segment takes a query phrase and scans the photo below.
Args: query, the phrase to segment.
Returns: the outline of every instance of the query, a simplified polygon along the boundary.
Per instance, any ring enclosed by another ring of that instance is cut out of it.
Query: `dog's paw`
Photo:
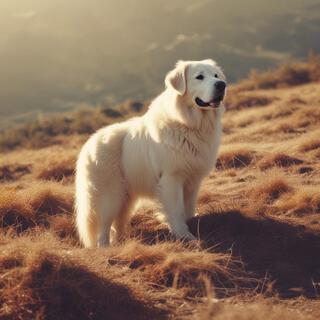
[[[194,236],[191,232],[188,232],[181,236],[179,238],[180,241],[188,246],[188,248],[192,248],[196,250],[202,249],[202,244],[201,240]]]
[[[190,232],[188,227],[187,224],[180,224],[179,226],[173,229],[171,229],[171,231],[175,238],[180,240],[187,241],[197,240],[197,238]]]
[[[187,231],[188,232],[184,232],[183,234],[176,235],[177,238],[181,240],[191,241],[193,240],[197,240],[197,239],[191,232]]]

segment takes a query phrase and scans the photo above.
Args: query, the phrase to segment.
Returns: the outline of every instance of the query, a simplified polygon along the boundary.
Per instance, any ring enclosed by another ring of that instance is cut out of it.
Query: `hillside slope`
[[[156,219],[158,205],[146,203],[133,216],[127,241],[112,248],[89,250],[80,248],[73,224],[74,159],[89,133],[74,132],[56,135],[47,143],[29,148],[24,144],[10,151],[2,151],[0,159],[0,319],[7,319],[192,319],[318,319],[320,315],[319,293],[320,289],[320,189],[320,83],[311,82],[303,85],[264,89],[253,89],[248,84],[231,88],[227,111],[224,117],[224,135],[216,170],[211,173],[202,186],[197,208],[198,215],[189,222],[190,229],[199,238],[200,242],[182,243],[171,238],[167,226]],[[131,113],[123,111],[121,119],[129,117]]]

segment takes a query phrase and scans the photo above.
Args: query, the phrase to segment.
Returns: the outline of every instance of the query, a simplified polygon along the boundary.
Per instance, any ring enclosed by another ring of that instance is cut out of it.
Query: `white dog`
[[[81,151],[77,162],[76,177],[76,222],[80,238],[85,247],[105,246],[109,244],[111,225],[115,229],[117,238],[121,239],[124,235],[130,212],[137,199],[141,197],[159,200],[172,233],[179,238],[195,239],[189,231],[185,221],[194,216],[197,197],[201,182],[215,165],[222,130],[221,117],[224,111],[223,100],[225,95],[226,83],[225,77],[219,66],[210,59],[201,61],[179,61],[174,69],[168,73],[165,80],[166,90],[153,101],[145,115],[100,129],[86,142]]]

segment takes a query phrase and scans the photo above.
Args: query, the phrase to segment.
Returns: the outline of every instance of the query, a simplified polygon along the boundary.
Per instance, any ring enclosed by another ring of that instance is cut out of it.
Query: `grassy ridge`
[[[83,134],[91,134],[99,128],[117,121],[121,121],[129,117],[144,113],[148,104],[129,100],[121,104],[112,108],[107,108],[99,106],[92,108],[87,108],[68,113],[49,116],[41,116],[37,119],[29,123],[13,128],[0,131],[0,150],[10,150],[21,146],[28,148],[37,148],[60,142],[58,136],[62,135]],[[237,109],[246,108],[252,106],[264,106],[272,102],[273,97],[258,95],[251,91],[259,89],[269,89],[282,88],[314,82],[320,81],[320,56],[314,54],[310,54],[307,62],[296,62],[281,66],[277,69],[272,70],[262,73],[252,72],[247,79],[232,87],[229,91],[227,103],[229,109]]]
[[[54,114],[50,116],[39,116],[33,121],[0,132],[0,150],[11,150],[18,147],[31,148],[35,149],[47,146],[51,144],[59,143],[59,136],[73,135],[76,134],[87,135],[92,133],[103,126],[110,124],[116,121],[122,121],[129,117],[141,114],[146,108],[145,104],[135,101],[127,101],[113,108],[106,108],[98,106],[94,108],[82,108],[76,111],[63,114]]]

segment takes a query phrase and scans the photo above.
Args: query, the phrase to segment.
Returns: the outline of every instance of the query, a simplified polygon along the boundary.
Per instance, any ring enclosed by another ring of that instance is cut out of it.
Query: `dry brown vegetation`
[[[240,148],[233,148],[229,150],[223,150],[223,148],[220,152],[220,155],[216,165],[218,169],[237,168],[246,167],[251,164],[253,160],[255,156],[255,155],[254,151],[244,147]]]
[[[253,76],[247,81],[230,89],[230,105],[224,117],[224,135],[216,170],[211,173],[202,186],[197,208],[197,215],[188,222],[191,232],[200,240],[187,243],[177,241],[171,236],[166,224],[155,218],[159,210],[156,204],[146,204],[132,217],[126,240],[110,248],[89,250],[81,248],[75,231],[73,211],[74,167],[77,153],[90,132],[103,124],[119,121],[144,111],[145,105],[128,101],[114,109],[102,107],[43,119],[3,133],[0,143],[2,150],[0,164],[0,319],[231,319],[318,319],[320,315],[320,188],[320,130],[320,87],[317,57],[312,56],[308,61],[287,66],[271,73]]]
[[[69,178],[73,178],[74,174],[76,158],[76,155],[72,155],[62,156],[59,155],[57,158],[53,158],[47,159],[35,170],[35,174],[37,178],[45,180],[53,180],[60,181]]]
[[[284,167],[288,167],[300,164],[304,163],[303,162],[303,160],[293,157],[283,153],[274,153],[267,155],[261,159],[258,164],[261,170],[262,169],[268,169],[275,166]]]
[[[300,85],[312,82],[316,82],[320,80],[320,56],[310,52],[309,56],[308,61],[304,62],[303,61],[285,64],[281,66],[276,70],[272,70],[262,73],[252,71],[250,75],[247,80],[242,81],[235,89],[240,90],[268,89],[281,88],[292,87],[290,86]]]
[[[116,109],[104,106],[96,106],[95,108],[83,107],[78,110],[64,114],[57,114],[49,116],[40,116],[32,122],[15,127],[0,131],[0,151],[11,150],[21,147],[31,149],[43,148],[52,145],[60,145],[66,138],[66,136],[73,136],[78,134],[87,136],[103,126],[107,125],[116,121],[121,121],[133,116],[143,113],[146,109],[148,103],[142,103],[130,100],[118,105]]]

